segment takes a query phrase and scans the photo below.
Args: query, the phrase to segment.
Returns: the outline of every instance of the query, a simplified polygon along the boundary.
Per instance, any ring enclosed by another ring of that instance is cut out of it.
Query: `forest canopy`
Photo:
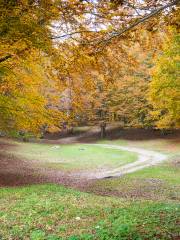
[[[57,131],[65,125],[71,126],[85,124],[99,124],[99,122],[120,122],[122,126],[135,127],[179,128],[180,124],[179,112],[180,108],[179,90],[180,90],[178,71],[179,67],[179,0],[170,1],[166,0],[158,1],[107,0],[86,0],[45,0],[41,1],[27,0],[2,0],[0,4],[0,42],[1,46],[0,53],[0,130],[11,134],[15,131],[30,132],[37,135],[43,131]]]

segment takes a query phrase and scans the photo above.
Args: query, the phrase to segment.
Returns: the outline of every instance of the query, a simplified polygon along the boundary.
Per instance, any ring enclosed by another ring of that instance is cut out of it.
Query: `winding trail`
[[[8,149],[11,148],[16,147],[16,145],[11,145],[7,142],[0,142],[0,149],[3,151],[0,151],[0,186],[20,186],[22,185],[51,182],[65,185],[66,186],[70,186],[81,189],[86,189],[87,185],[91,183],[91,181],[99,179],[114,177],[119,177],[129,173],[137,171],[147,167],[152,166],[158,164],[167,159],[167,155],[157,152],[134,147],[126,146],[121,146],[109,144],[89,144],[91,145],[95,145],[101,148],[106,148],[123,150],[131,152],[138,154],[138,158],[135,162],[126,164],[113,169],[108,168],[103,166],[96,169],[92,169],[77,171],[67,172],[60,170],[42,167],[35,165],[31,164],[31,162],[25,161],[15,155],[8,153]]]
[[[147,167],[155,165],[167,159],[167,155],[153,151],[141,149],[141,148],[132,147],[122,146],[113,145],[105,144],[92,144],[103,148],[117,149],[133,152],[138,154],[138,160],[132,163],[130,163],[114,169],[112,170],[97,171],[93,173],[89,173],[85,176],[89,179],[98,179],[114,177],[118,177],[123,175],[126,174],[140,170]]]

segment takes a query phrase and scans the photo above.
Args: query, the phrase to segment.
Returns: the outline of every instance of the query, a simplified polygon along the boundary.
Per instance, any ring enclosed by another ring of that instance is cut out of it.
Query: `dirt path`
[[[154,165],[166,160],[167,156],[163,154],[156,152],[133,147],[121,146],[105,144],[92,144],[98,146],[100,148],[106,148],[123,150],[133,152],[138,154],[138,160],[135,162],[127,164],[112,170],[105,168],[99,168],[95,170],[85,170],[78,172],[65,172],[54,169],[42,168],[35,165],[31,164],[23,159],[19,159],[12,154],[8,153],[8,149],[17,146],[13,145],[0,143],[1,152],[0,153],[0,186],[17,186],[30,184],[51,182],[65,185],[66,186],[71,186],[77,188],[86,188],[88,184],[95,180],[104,178],[113,177],[117,177]]]
[[[116,149],[128,151],[133,152],[138,154],[138,160],[132,163],[127,164],[120,167],[112,170],[110,172],[109,170],[97,171],[93,173],[87,173],[81,175],[89,179],[98,179],[114,177],[118,177],[123,175],[126,174],[140,170],[147,167],[155,165],[167,159],[167,156],[164,154],[153,151],[141,149],[142,148],[129,147],[105,144],[93,144],[100,147],[105,148]]]

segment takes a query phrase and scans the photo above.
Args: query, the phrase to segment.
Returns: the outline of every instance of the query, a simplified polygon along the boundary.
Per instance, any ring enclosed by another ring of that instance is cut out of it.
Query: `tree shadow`
[[[177,139],[179,136],[180,138],[180,130],[172,130],[164,132],[160,131],[162,130],[149,129],[145,129],[131,128],[127,129],[115,128],[116,129],[112,129],[109,133],[107,131],[107,138],[110,139],[118,139],[120,138],[126,140],[145,140],[164,139]]]
[[[134,141],[162,139],[171,139],[173,142],[173,139],[176,143],[179,142],[180,142],[180,130],[173,130],[165,132],[160,131],[162,130],[147,129],[131,128],[123,129],[119,127],[114,128],[108,129],[107,128],[106,134],[106,138],[105,136],[104,140],[129,140]],[[85,135],[79,137],[78,140],[83,142],[84,141],[93,142],[101,139],[100,136],[100,130],[99,132],[84,134]]]

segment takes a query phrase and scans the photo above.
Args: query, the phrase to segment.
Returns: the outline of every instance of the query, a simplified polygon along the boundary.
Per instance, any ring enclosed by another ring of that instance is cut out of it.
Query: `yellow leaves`
[[[49,126],[47,129],[48,132],[53,133],[61,131],[60,130],[60,128],[56,126]]]
[[[52,106],[56,106],[59,100],[58,93],[53,80],[48,78],[46,66],[47,57],[44,57],[42,53],[34,49],[30,53],[26,59],[25,57],[22,59],[18,58],[14,65],[12,70],[8,71],[6,75],[2,76],[2,79],[0,87],[0,115],[1,121],[0,125],[1,129],[6,131],[15,130],[22,130],[32,132],[37,135],[42,127],[42,126],[47,125],[50,127],[57,124],[58,125],[63,115]],[[54,94],[47,94],[51,92],[52,90]],[[51,104],[51,109],[47,106]]]
[[[135,11],[119,4],[116,11],[108,1],[81,1],[77,0],[57,1],[48,0],[44,1],[23,1],[10,1],[5,4],[0,17],[0,27],[2,28],[1,49],[0,58],[8,55],[12,56],[1,64],[0,104],[1,111],[0,116],[1,125],[5,128],[14,128],[18,130],[22,129],[34,132],[38,132],[42,126],[48,127],[50,131],[56,131],[64,120],[71,123],[79,121],[80,115],[86,118],[96,118],[96,113],[104,117],[107,111],[110,115],[109,120],[124,116],[133,124],[143,120],[148,111],[148,104],[146,100],[146,94],[148,83],[148,61],[144,61],[149,50],[151,50],[151,58],[156,48],[160,45],[165,33],[150,33],[142,28],[138,31],[133,31],[119,40],[117,39],[102,52],[93,56],[94,43],[101,42],[100,47],[104,47],[102,39],[110,38],[115,31],[129,25],[134,19],[135,15],[128,16]],[[156,61],[156,66],[153,72],[153,81],[151,85],[151,99],[155,110],[152,114],[153,120],[159,118],[159,124],[164,126],[171,118],[178,119],[177,113],[179,109],[178,95],[176,89],[179,85],[176,72],[179,60],[178,54],[176,54],[178,42],[174,41],[172,47],[167,41],[167,47],[163,47],[166,54]],[[73,31],[77,33],[59,41],[53,47],[52,34],[49,26],[53,23],[57,24],[57,33]],[[152,20],[149,26],[152,30],[156,21]],[[98,29],[96,33],[88,31],[94,27]],[[93,43],[88,46],[87,41]],[[140,43],[135,43],[136,39]]]
[[[172,127],[176,128],[180,127],[180,115],[179,117],[180,109],[180,79],[178,75],[179,63],[179,55],[180,53],[179,48],[179,44],[178,44],[180,40],[179,36],[175,31],[173,36],[171,31],[168,40],[164,46],[162,55],[156,60],[156,64],[152,72],[153,79],[150,85],[149,99],[153,105],[154,111],[150,114],[155,118],[157,122],[157,126],[160,128],[165,128]]]

